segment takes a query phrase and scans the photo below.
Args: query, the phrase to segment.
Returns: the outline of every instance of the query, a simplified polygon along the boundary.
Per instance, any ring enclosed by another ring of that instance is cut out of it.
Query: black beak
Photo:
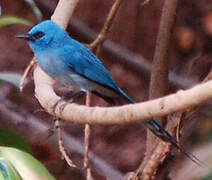
[[[19,34],[14,37],[22,39],[29,41],[34,41],[35,40],[33,36],[29,34]]]

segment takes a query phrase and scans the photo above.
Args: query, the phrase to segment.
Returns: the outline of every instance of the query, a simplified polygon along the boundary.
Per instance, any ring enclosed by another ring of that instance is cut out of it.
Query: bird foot
[[[83,91],[80,91],[74,94],[73,95],[68,101],[64,103],[59,106],[59,111],[61,115],[62,113],[67,105],[67,104],[72,103],[81,96],[85,94],[87,92]],[[54,105],[52,109],[53,109],[54,114],[56,114],[56,108],[60,103],[64,101],[64,98],[61,98],[61,99],[57,101]]]

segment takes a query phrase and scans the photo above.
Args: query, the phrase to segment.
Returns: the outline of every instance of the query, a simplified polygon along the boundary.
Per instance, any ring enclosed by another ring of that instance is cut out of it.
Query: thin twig
[[[28,143],[35,145],[41,141],[37,139],[41,139],[43,140],[47,138],[46,133],[49,133],[49,128],[52,124],[50,122],[44,121],[34,116],[21,107],[8,100],[4,95],[7,92],[3,92],[1,87],[0,94],[0,108],[1,126],[6,128],[9,130],[14,131],[19,134],[26,138]],[[89,153],[89,158],[95,168],[94,167],[94,171],[99,174],[106,177],[109,180],[123,180],[123,174],[114,167],[109,164],[104,160],[99,157],[98,155],[91,151]],[[63,138],[66,143],[66,149],[76,154],[83,156],[84,154],[84,143],[77,138],[73,136],[65,130],[63,130]],[[56,144],[58,143],[57,138],[49,138],[45,143],[47,148],[48,146],[51,150],[51,152],[54,152],[54,157],[59,161],[61,154],[58,150]],[[58,169],[62,166],[60,162],[58,163]]]
[[[184,111],[185,115],[183,116],[183,120],[191,118],[192,116],[193,115],[197,112],[200,107],[200,105],[192,108],[191,108],[185,112]],[[209,81],[212,80],[212,68],[206,77],[205,77],[201,83],[204,83]],[[179,143],[179,138],[180,132],[179,134],[180,125],[181,121],[179,121],[179,124],[177,130],[177,139]]]
[[[179,143],[180,141],[180,130],[182,119],[183,118],[180,118],[177,125],[176,134],[176,139]],[[181,112],[181,115],[183,115],[183,112]]]
[[[190,108],[186,111],[182,111],[183,114],[184,112],[183,120],[188,119],[192,117],[192,115],[193,115],[197,112],[200,107],[201,103],[199,106],[197,106]],[[204,83],[209,81],[212,80],[212,68],[206,77],[205,77],[201,83]],[[180,131],[180,127],[182,119],[181,121],[179,121],[179,123],[177,127],[176,137],[178,142],[179,142]]]
[[[33,58],[30,62],[30,63],[25,70],[23,75],[20,81],[19,88],[22,93],[24,86],[24,84],[25,80],[29,73],[31,69],[35,66],[36,62],[35,58]]]
[[[73,162],[71,159],[71,158],[68,154],[63,143],[62,133],[62,129],[60,125],[60,121],[61,120],[57,119],[55,121],[55,126],[57,130],[58,138],[59,149],[62,155],[62,156],[66,161],[69,166],[72,167],[76,168],[77,167]]]
[[[90,140],[90,126],[89,124],[85,124],[85,139],[84,137],[85,147],[84,162],[84,168],[89,168],[89,162],[88,155]],[[87,92],[86,95],[86,106],[90,106],[91,96],[90,92]]]
[[[97,38],[89,45],[89,49],[92,51],[94,49],[98,46],[97,53],[98,54],[100,50],[102,45],[106,38],[106,36],[110,29],[113,22],[115,16],[118,11],[119,8],[121,3],[124,0],[116,0],[113,5],[109,13],[102,29]]]
[[[89,180],[93,180],[90,167],[89,162],[88,156],[90,141],[90,134],[91,128],[89,124],[85,124],[85,135],[84,139],[85,145],[84,163],[84,168],[86,168],[87,174],[86,179]],[[86,106],[90,106],[91,104],[91,94],[92,93],[88,92],[86,94]]]
[[[122,1],[123,0],[116,0],[112,7],[110,11],[103,27],[97,38],[88,46],[91,51],[93,51],[97,46],[97,50],[96,55],[97,55],[97,57],[100,52],[102,45],[106,38],[106,36],[109,31],[115,16],[119,8]],[[93,179],[92,177],[91,170],[89,166],[89,162],[88,155],[90,140],[90,134],[91,128],[89,124],[86,124],[85,127],[85,147],[84,164],[84,168],[86,168],[87,172],[87,180],[91,180]],[[86,106],[90,106],[91,102],[91,93],[89,92],[87,92],[86,97]]]

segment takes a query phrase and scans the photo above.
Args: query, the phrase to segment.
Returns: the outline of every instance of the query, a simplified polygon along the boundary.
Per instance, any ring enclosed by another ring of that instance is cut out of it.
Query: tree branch
[[[119,8],[121,4],[122,0],[116,0],[112,7],[110,11],[103,27],[97,38],[89,45],[89,48],[91,51],[98,46],[100,47],[98,47],[99,49],[104,41],[105,41],[107,33],[108,33],[110,29],[115,16],[118,11]]]
[[[86,176],[86,180],[93,180],[93,179],[90,166],[88,157],[89,149],[90,142],[91,126],[87,123],[85,124],[84,135],[85,136],[84,139],[85,148],[84,161],[84,169],[85,167],[87,172]],[[91,94],[92,93],[88,92],[86,94],[86,106],[88,106],[88,108],[91,104]]]
[[[150,91],[150,99],[152,99],[160,97],[166,94],[168,89],[168,54],[170,43],[171,34],[173,27],[174,24],[178,0],[165,0],[162,12],[161,20],[158,34],[156,43],[156,47],[154,57],[154,62],[152,74],[151,78]]]
[[[54,13],[51,18],[52,20],[53,21],[58,24],[61,28],[66,29],[66,27],[67,27],[71,17],[77,4],[79,0],[60,0],[56,7],[55,11],[54,12]]]
[[[178,0],[165,0],[164,3],[161,18],[158,35],[157,36],[156,46],[155,51],[153,63],[153,70],[151,75],[150,88],[150,99],[154,99],[165,95],[168,91],[168,69],[169,61],[168,56],[170,43],[171,33],[174,25],[176,12],[177,8]],[[142,165],[139,167],[144,167],[144,169],[152,169],[152,174],[148,171],[143,171],[143,169],[140,169],[140,172],[143,172],[142,176],[145,176],[145,179],[149,179],[147,177],[151,178],[151,177],[157,169],[160,163],[157,162],[161,162],[162,156],[158,153],[153,153],[154,150],[163,154],[164,151],[159,150],[164,148],[165,151],[166,147],[167,147],[166,143],[160,144],[162,146],[158,146],[155,150],[156,145],[157,143],[156,138],[152,133],[152,132],[148,130],[147,132],[146,151],[146,155],[144,161],[142,162],[143,166]],[[161,123],[165,122],[165,118],[159,118],[159,119]],[[154,157],[152,157],[156,154],[158,155]],[[149,166],[152,166],[149,168],[145,168]],[[144,173],[147,172],[146,176]],[[157,149],[159,147],[161,148]]]
[[[72,104],[67,104],[62,113],[61,114],[60,106],[67,102],[61,101],[56,108],[54,113],[53,108],[55,104],[61,98],[56,95],[52,87],[55,82],[49,76],[38,67],[34,71],[35,94],[37,99],[45,110],[52,115],[56,115],[57,117],[62,119],[66,121],[78,123],[101,124],[120,124],[136,122],[152,118],[153,117],[163,116],[171,113],[198,105],[212,98],[212,80],[202,84],[197,85],[191,89],[185,90],[181,90],[176,93],[160,98],[146,102],[115,107],[87,107],[82,105]]]
[[[1,126],[20,134],[27,139],[30,144],[38,144],[44,140],[47,147],[50,147],[54,153],[54,157],[59,161],[61,156],[60,152],[58,151],[57,144],[57,138],[49,138],[46,140],[51,124],[40,119],[32,115],[24,109],[19,106],[17,106],[7,99],[4,96],[3,88],[1,88],[0,95],[0,110]],[[109,180],[123,180],[123,174],[102,159],[97,155],[91,151],[89,153],[89,158],[92,163],[94,171],[99,174],[106,177]],[[78,154],[82,156],[84,155],[84,146],[82,141],[74,137],[69,133],[65,129],[63,132],[63,138],[66,144],[66,148],[74,153]],[[61,163],[58,163],[58,168],[61,167]]]

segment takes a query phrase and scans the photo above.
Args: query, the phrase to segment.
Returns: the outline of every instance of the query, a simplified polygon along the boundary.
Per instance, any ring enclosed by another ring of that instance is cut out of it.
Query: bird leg
[[[67,102],[66,102],[59,106],[60,112],[61,113],[62,113],[67,104],[71,103],[86,93],[85,91],[79,91],[75,93],[74,93]],[[60,102],[64,101],[64,98],[63,97],[55,103],[53,107],[53,111],[55,114],[56,108]]]

